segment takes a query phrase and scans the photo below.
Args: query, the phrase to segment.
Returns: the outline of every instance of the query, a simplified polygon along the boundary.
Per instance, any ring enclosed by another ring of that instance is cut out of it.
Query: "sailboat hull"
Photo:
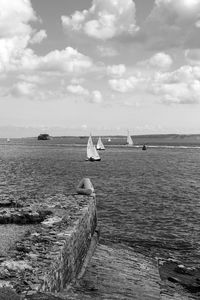
[[[85,160],[93,162],[96,161],[101,161],[101,158],[98,158],[96,159],[92,157],[89,158]]]

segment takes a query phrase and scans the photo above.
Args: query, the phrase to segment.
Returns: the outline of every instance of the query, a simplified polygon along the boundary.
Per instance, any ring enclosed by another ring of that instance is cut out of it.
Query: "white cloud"
[[[140,94],[147,94],[151,93],[157,97],[161,103],[168,104],[193,104],[200,103],[200,66],[195,66],[185,65],[173,71],[169,72],[163,71],[162,69],[159,71],[154,70],[150,71],[146,71],[146,69],[141,69],[140,72],[132,70],[134,75],[124,78],[120,78],[110,79],[108,82],[111,89],[116,92],[123,93],[131,93],[136,92]]]
[[[14,85],[11,90],[11,94],[16,97],[25,97],[29,98],[34,96],[34,93],[36,88],[35,84],[30,83],[26,82],[19,82],[15,84]]]
[[[72,78],[70,82],[72,85],[78,85],[83,83],[85,79],[83,78],[79,78],[81,77],[77,78]]]
[[[0,71],[5,72],[11,69],[15,68],[17,58],[21,57],[26,46],[28,42],[28,38],[24,38],[16,36],[17,37],[8,38],[4,38],[0,39]]]
[[[91,69],[93,65],[92,60],[88,57],[80,53],[76,50],[70,47],[63,50],[55,50],[50,52],[44,56],[39,56],[35,55],[32,49],[26,48],[22,46],[25,41],[17,48],[17,43],[18,39],[13,38],[9,40],[0,40],[0,53],[0,71],[8,71],[15,70],[19,71],[28,70],[36,71],[37,70],[44,71],[76,73],[80,73]]]
[[[38,58],[38,64],[37,68],[41,70],[46,70],[65,71],[71,73],[77,73],[90,69],[93,65],[92,60],[88,57],[80,53],[76,50],[71,47],[68,47],[63,50],[55,50],[47,54],[46,56]]]
[[[122,93],[130,92],[131,91],[135,89],[139,81],[135,76],[130,76],[129,78],[123,79],[125,78],[115,79],[111,79],[108,81],[110,86],[112,90]]]
[[[165,74],[157,73],[155,77],[151,79],[151,84],[149,88],[152,92],[160,97],[160,101],[169,104],[173,103],[180,104],[189,104],[198,103],[200,99],[200,68],[195,67],[195,68],[186,65],[172,72],[166,73]]]
[[[200,7],[200,1],[198,0],[156,0],[155,3],[157,8],[165,14],[165,16],[169,15],[171,16],[171,20],[168,19],[168,22],[180,23],[184,22],[192,22],[194,25],[196,21],[197,21],[199,17]]]
[[[46,37],[47,39],[47,34],[45,30],[41,30],[37,32],[36,32],[32,38],[31,37],[30,43],[32,44],[36,44],[41,43]]]
[[[16,35],[20,35],[23,36],[28,35],[32,32],[32,28],[31,27],[28,23],[37,19],[34,11],[29,0],[18,0],[12,1],[4,0],[0,0],[1,13],[0,14],[0,38],[7,38],[12,37]]]
[[[67,88],[68,92],[73,93],[71,94],[75,94],[81,96],[87,96],[89,95],[89,91],[81,86],[82,85],[68,85]]]
[[[0,6],[2,9],[0,13],[0,79],[5,86],[1,86],[2,95],[6,97],[16,97],[28,99],[47,100],[49,101],[66,97],[66,92],[77,96],[83,96],[83,100],[93,103],[100,103],[104,100],[101,93],[98,89],[90,91],[82,86],[83,81],[88,80],[81,76],[93,71],[99,76],[99,72],[105,74],[105,66],[101,64],[95,66],[91,58],[81,53],[77,50],[71,47],[67,47],[62,50],[54,50],[42,56],[36,54],[33,49],[29,48],[30,44],[40,43],[47,35],[45,30],[35,30],[32,21],[38,21],[36,14],[33,9],[29,0],[18,0],[12,1],[4,0],[0,0]],[[83,12],[74,16],[75,19],[81,21]]]
[[[170,48],[176,46],[183,47],[189,43],[194,43],[194,37],[196,37],[198,24],[200,19],[200,0],[156,0],[154,7],[146,21],[143,25],[139,33],[139,37],[142,38],[142,42],[147,43],[148,47],[155,49],[163,49]]]
[[[83,130],[87,130],[88,126],[86,124],[82,124],[81,127]]]
[[[98,47],[97,45],[97,50],[100,56],[103,57],[113,57],[119,55],[119,52],[115,49],[112,47],[105,46],[99,45]]]
[[[98,90],[94,90],[93,92],[92,90],[91,98],[91,102],[94,103],[98,104],[102,103],[103,99],[103,97],[100,91]]]
[[[33,74],[28,75],[30,74],[20,74],[17,78],[22,81],[25,81],[31,83],[37,84],[41,84],[45,83],[47,79],[46,80],[46,76],[45,78],[35,74],[31,75]]]
[[[172,65],[173,61],[170,55],[166,54],[167,53],[159,52],[161,53],[157,53],[149,59],[149,65],[153,67],[164,69],[167,69]]]
[[[118,64],[120,65],[116,65],[108,66],[107,69],[107,74],[114,77],[120,77],[126,72],[126,68],[124,64]]]
[[[107,40],[122,34],[133,34],[139,29],[136,25],[135,16],[135,3],[131,0],[93,0],[91,8],[89,10],[77,11],[70,17],[66,16],[62,16],[62,22],[65,29],[84,33],[90,37],[102,40]]]
[[[173,62],[171,56],[163,52],[159,52],[155,54],[150,58],[146,60],[138,62],[137,65],[138,66],[146,69],[148,68],[153,70],[154,69],[162,70],[164,71],[168,69],[172,66]]]
[[[185,56],[188,62],[192,65],[200,65],[200,49],[187,49],[185,52]]]
[[[40,43],[43,39],[47,37],[45,30],[41,30],[36,33],[29,24],[30,21],[36,20],[36,15],[29,0],[16,0],[14,1],[0,0],[1,13],[0,14],[0,71],[4,72],[15,71],[19,72],[24,70],[35,71],[33,70],[53,71],[74,73],[78,73],[91,68],[93,64],[90,58],[80,53],[71,47],[68,47],[63,50],[55,50],[50,52],[44,56],[37,56],[32,49],[27,48],[29,43]]]
[[[77,96],[81,96],[84,97],[85,100],[89,102],[98,104],[102,103],[103,99],[101,92],[98,90],[89,91],[89,90],[85,88],[80,85],[72,85],[72,84],[67,86],[67,91]]]
[[[31,58],[33,57],[31,50],[27,48],[28,44],[31,40],[32,36],[35,41],[40,39],[45,35],[43,30],[39,31],[34,37],[35,30],[31,27],[30,22],[32,21],[36,21],[37,19],[36,15],[33,9],[29,0],[20,0],[12,1],[0,0],[1,13],[0,14],[0,71],[6,72],[16,70],[21,67],[21,60],[27,56]]]

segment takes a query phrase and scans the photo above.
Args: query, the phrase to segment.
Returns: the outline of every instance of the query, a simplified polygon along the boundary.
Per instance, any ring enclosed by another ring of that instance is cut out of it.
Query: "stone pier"
[[[99,238],[99,231],[97,227],[96,195],[89,196],[56,194],[42,201],[36,200],[18,201],[10,200],[0,201],[0,300],[87,300],[91,299],[104,300],[179,300],[200,299],[200,285],[199,280],[200,270],[187,268],[172,261],[160,261],[146,256],[137,252],[134,248],[119,242],[113,242]],[[192,296],[189,292],[192,288],[194,292]]]
[[[15,299],[55,299],[55,294],[62,290],[77,277],[81,270],[91,244],[95,241],[95,232],[97,224],[96,203],[95,196],[91,196],[73,195],[67,196],[61,194],[48,198],[42,203],[30,200],[26,203],[22,202],[18,203],[12,202],[0,203],[0,236],[4,237],[4,247],[0,248],[0,280],[0,300]],[[10,241],[8,249],[6,243],[7,237]],[[18,233],[16,238],[14,232]]]

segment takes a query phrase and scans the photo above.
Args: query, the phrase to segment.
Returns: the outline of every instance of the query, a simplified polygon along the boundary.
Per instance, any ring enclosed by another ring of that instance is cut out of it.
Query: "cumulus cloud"
[[[193,65],[200,65],[200,49],[187,49],[185,52],[185,56],[188,62]]]
[[[67,47],[62,50],[57,50],[51,51],[45,55],[37,55],[29,45],[42,42],[47,36],[46,30],[35,30],[33,21],[38,21],[36,14],[32,8],[30,0],[16,0],[12,2],[5,0],[0,0],[1,13],[0,14],[0,77],[5,83],[5,87],[1,88],[5,97],[10,96],[41,100],[59,99],[66,96],[66,92],[78,96],[83,96],[84,100],[95,103],[101,103],[103,99],[101,92],[97,90],[90,91],[82,86],[84,80],[82,76],[87,72],[91,72],[94,68],[94,72],[98,72],[98,67],[95,67],[91,58],[81,53],[77,50],[71,47]],[[82,17],[77,14],[76,18]]]
[[[64,71],[72,73],[80,72],[91,68],[93,64],[91,59],[71,47],[68,47],[63,50],[56,50],[49,52],[46,56],[42,57],[38,57],[38,61],[37,68],[41,70],[47,70]]]
[[[139,82],[139,79],[134,76],[131,76],[125,79],[123,78],[117,79],[110,79],[108,82],[112,90],[115,91],[122,93],[126,93],[131,91],[134,90]]]
[[[92,5],[89,10],[77,11],[69,17],[67,16],[62,16],[61,20],[66,31],[70,30],[76,32],[81,32],[93,38],[103,40],[107,40],[122,34],[129,34],[131,35],[138,31],[138,27],[136,26],[135,13],[135,3],[131,0],[93,0]]]
[[[91,98],[91,102],[94,103],[98,104],[102,103],[103,99],[103,97],[100,91],[98,90],[94,90],[93,92],[92,90]]]
[[[45,36],[45,32],[42,30],[35,34],[35,30],[31,27],[30,22],[37,20],[36,14],[33,9],[29,0],[20,0],[12,1],[0,0],[1,13],[0,14],[0,71],[6,72],[18,69],[20,60],[25,56],[28,55],[30,56],[31,51],[27,48],[29,43],[32,39],[38,42]]]
[[[146,60],[139,62],[138,62],[137,66],[146,68],[155,69],[166,70],[170,68],[173,62],[171,56],[163,52],[160,52],[153,55],[153,56]]]
[[[160,103],[167,104],[195,104],[200,102],[200,66],[194,65],[196,66],[185,65],[173,71],[154,70],[150,72],[144,69],[139,72],[137,71],[133,71],[134,75],[124,78],[114,78],[109,80],[108,83],[112,91],[120,93],[143,93],[148,94],[150,93],[156,96],[157,99],[159,99]]]
[[[89,95],[89,91],[81,86],[82,85],[68,85],[67,87],[67,91],[73,94],[81,96],[87,96]]]
[[[118,64],[120,65],[116,65],[108,66],[107,69],[107,74],[114,77],[120,77],[126,72],[126,68],[124,64]]]
[[[151,86],[149,86],[150,89],[154,94],[159,96],[161,101],[168,104],[174,103],[179,104],[189,104],[198,103],[200,98],[200,67],[193,67],[186,65],[174,71],[163,74],[158,72],[151,81]]]
[[[157,53],[149,59],[149,65],[153,67],[164,69],[167,69],[172,65],[173,61],[170,55],[166,54],[167,53],[159,52],[161,53]]]
[[[199,19],[200,5],[200,1],[198,0],[157,0],[155,1],[156,7],[156,9],[165,14],[165,19],[167,19],[169,24],[170,23],[186,23],[190,22],[194,24]],[[168,17],[170,16],[171,18]]]
[[[33,97],[36,87],[36,85],[31,83],[25,82],[19,82],[15,84],[14,84],[11,90],[11,94],[16,97],[26,97],[28,98]]]
[[[55,50],[50,52],[44,56],[37,56],[32,49],[28,48],[28,44],[39,43],[45,38],[47,37],[45,30],[42,30],[35,32],[30,25],[30,21],[36,20],[36,15],[29,0],[15,0],[12,4],[10,1],[0,0],[0,7],[3,8],[0,14],[0,71],[4,72],[11,71],[29,70],[56,71],[73,73],[81,72],[84,70],[88,69],[92,66],[92,62],[90,58],[80,53],[71,47],[68,47],[62,50]]]
[[[46,37],[47,39],[47,34],[45,30],[41,30],[37,32],[33,35],[33,36],[30,41],[31,44],[36,44],[41,43]]]
[[[26,1],[20,0],[10,1],[4,0],[0,0],[1,13],[0,14],[0,38],[7,38],[12,37],[16,35],[20,35],[22,36],[29,35],[32,31],[31,25],[27,24],[31,21],[35,21],[37,19],[34,11],[29,0],[24,0]]]
[[[89,90],[85,88],[80,85],[72,85],[72,84],[67,86],[67,91],[74,95],[78,96],[82,96],[86,100],[89,102],[98,104],[102,103],[103,99],[101,92],[99,90],[89,91]]]
[[[103,57],[113,57],[119,55],[119,52],[115,49],[112,47],[105,46],[99,45],[98,47],[97,45],[97,50],[100,56]]]
[[[0,40],[0,46],[3,44],[3,47],[0,47],[0,66],[0,71],[8,71],[15,70],[22,71],[26,70],[45,71],[64,72],[73,73],[79,73],[83,72],[92,68],[93,64],[92,60],[88,57],[82,54],[76,50],[70,47],[68,47],[63,50],[55,50],[50,52],[44,56],[39,56],[35,55],[32,49],[20,47],[19,48],[15,47],[15,39],[11,39],[13,40],[4,41]]]
[[[167,47],[181,46],[184,47],[184,45],[190,42],[191,44],[191,35],[195,33],[197,29],[199,23],[200,13],[200,0],[156,0],[154,7],[141,29],[139,34],[144,43],[146,41],[149,47],[157,49],[163,49]]]

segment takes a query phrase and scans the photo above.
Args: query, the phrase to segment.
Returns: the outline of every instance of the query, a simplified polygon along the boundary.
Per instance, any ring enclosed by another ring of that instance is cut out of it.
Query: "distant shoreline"
[[[200,134],[158,134],[152,135],[131,135],[134,143],[134,147],[141,147],[144,143],[148,147],[200,147]],[[11,145],[16,144],[16,145],[20,144],[25,145],[60,145],[66,146],[64,145],[77,146],[84,146],[87,144],[88,136],[51,136],[51,140],[37,140],[36,135],[35,137],[13,138],[9,136],[9,143],[6,138],[0,138],[0,144],[4,144]],[[114,136],[101,136],[102,141],[106,147],[113,147],[117,146],[120,147],[124,147],[126,143],[126,136],[116,135]],[[93,136],[93,141],[96,146],[96,144],[99,136]]]

